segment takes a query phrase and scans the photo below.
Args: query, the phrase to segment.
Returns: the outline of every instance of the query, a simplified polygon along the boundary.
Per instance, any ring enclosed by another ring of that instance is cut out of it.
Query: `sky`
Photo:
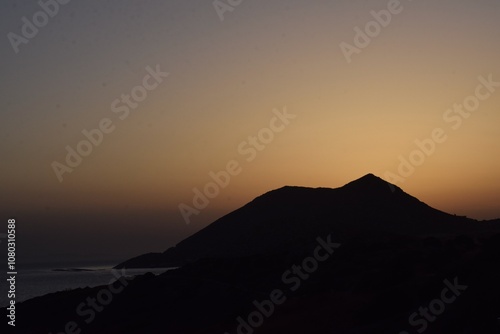
[[[466,1],[462,0],[380,0],[196,1],[151,0],[69,1],[41,0],[51,15],[39,13],[44,7],[36,1],[1,1],[0,96],[0,218],[16,217],[19,261],[97,259],[121,260],[147,252],[164,250],[263,193],[287,185],[337,188],[370,172],[395,183],[405,191],[439,210],[479,219],[500,218],[500,63],[500,2],[493,0]],[[194,207],[195,188],[203,193],[207,188],[212,197]],[[67,163],[68,149],[85,153]],[[213,188],[211,172],[220,176],[220,186]],[[93,145],[82,132],[94,134]]]

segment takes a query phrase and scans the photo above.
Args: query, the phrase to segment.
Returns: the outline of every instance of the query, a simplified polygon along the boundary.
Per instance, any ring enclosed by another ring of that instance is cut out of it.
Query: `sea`
[[[144,274],[149,272],[158,275],[174,268],[152,268],[137,269],[117,270],[111,269],[119,262],[109,263],[89,263],[84,263],[42,264],[23,265],[18,267],[17,271],[15,289],[15,299],[16,303],[20,303],[29,299],[55,292],[79,288],[100,286],[101,285],[106,285],[115,280],[117,275],[135,276]],[[9,303],[8,295],[9,289],[9,285],[4,271],[1,276],[2,282],[0,285],[0,307],[6,307]]]

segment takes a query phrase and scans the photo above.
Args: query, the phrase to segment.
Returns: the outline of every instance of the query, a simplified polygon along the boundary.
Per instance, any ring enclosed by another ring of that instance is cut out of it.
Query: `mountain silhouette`
[[[219,219],[203,229],[162,253],[151,253],[135,257],[120,264],[115,268],[138,268],[178,266],[204,258],[215,258],[236,257],[295,251],[301,245],[308,244],[319,235],[333,234],[341,242],[357,237],[369,237],[373,238],[394,235],[422,236],[455,233],[468,233],[490,228],[490,224],[463,217],[458,217],[435,209],[409,195],[399,188],[372,174],[368,174],[337,189],[296,187],[288,186],[272,191],[258,197],[249,203]]]
[[[431,207],[372,174],[368,175],[335,189],[295,187],[284,187],[267,193],[220,219],[163,253],[147,254],[124,262],[116,267],[180,267],[157,276],[151,273],[97,287],[53,293],[16,304],[17,313],[22,316],[16,326],[19,333],[44,333],[141,334],[145,333],[220,334],[330,333],[351,334],[408,333],[445,334],[468,333],[500,334],[500,267],[500,221],[478,221],[445,213]],[[280,302],[270,302],[277,291],[282,298]],[[416,314],[422,310],[430,310],[436,316]],[[452,284],[454,296],[444,289]],[[447,300],[441,308],[439,297]],[[327,250],[334,242],[335,252]]]

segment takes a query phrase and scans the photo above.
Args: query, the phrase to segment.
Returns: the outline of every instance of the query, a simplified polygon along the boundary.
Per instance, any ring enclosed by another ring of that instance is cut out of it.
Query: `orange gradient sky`
[[[93,1],[69,3],[16,54],[5,37],[1,51],[1,153],[2,217],[15,216],[25,224],[26,240],[48,257],[62,254],[63,244],[75,242],[74,256],[87,253],[118,258],[148,251],[162,251],[220,216],[237,208],[263,193],[282,186],[337,187],[371,172],[383,178],[387,171],[397,172],[400,154],[407,158],[416,147],[413,141],[428,138],[434,128],[442,128],[448,137],[401,186],[404,191],[441,210],[478,219],[500,218],[500,87],[456,131],[442,119],[446,110],[475,92],[479,75],[500,81],[500,2],[492,0],[468,1],[401,1],[403,10],[348,64],[339,46],[343,42],[353,44],[354,28],[374,20],[369,11],[386,9],[389,1],[244,1],[220,21],[211,1],[126,1],[118,3]],[[194,187],[202,188],[210,179],[208,172],[223,170],[230,159],[239,161],[243,171],[186,226],[177,206],[181,203],[191,204]],[[64,163],[67,145],[74,147],[84,138],[81,131],[96,128],[103,118],[109,118],[117,128],[60,183],[50,165],[55,161]],[[110,108],[113,101],[143,82],[147,66],[158,66],[170,75],[123,121]],[[239,144],[269,125],[274,110],[285,108],[296,117],[249,163],[238,151]],[[20,31],[23,16],[31,17],[39,8],[36,3],[2,2],[1,32]],[[44,242],[53,243],[45,252]],[[98,240],[88,243],[99,232]]]

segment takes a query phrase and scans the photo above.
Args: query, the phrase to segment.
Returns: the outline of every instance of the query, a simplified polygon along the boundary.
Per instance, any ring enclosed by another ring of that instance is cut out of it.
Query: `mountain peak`
[[[400,190],[400,188],[394,185],[371,173],[370,173],[356,180],[352,181],[348,183],[341,188],[351,189],[357,191],[375,191],[390,192],[394,192],[394,190]]]
[[[256,198],[274,201],[276,200],[283,201],[289,201],[293,198],[302,198],[302,199],[320,196],[326,191],[327,192],[338,189],[342,189],[346,191],[346,193],[362,195],[362,194],[369,195],[391,195],[394,193],[405,193],[400,188],[394,185],[371,173],[368,173],[360,178],[350,182],[339,188],[312,188],[300,186],[293,186],[287,185],[277,189],[272,190]]]
[[[382,179],[371,173],[369,173],[360,178],[354,181],[366,180],[364,181],[369,180],[379,180],[383,181]]]
[[[365,184],[369,185],[376,184],[383,184],[387,185],[388,183],[386,181],[371,173],[368,173],[360,178],[350,182],[347,184],[345,185],[354,184]]]

